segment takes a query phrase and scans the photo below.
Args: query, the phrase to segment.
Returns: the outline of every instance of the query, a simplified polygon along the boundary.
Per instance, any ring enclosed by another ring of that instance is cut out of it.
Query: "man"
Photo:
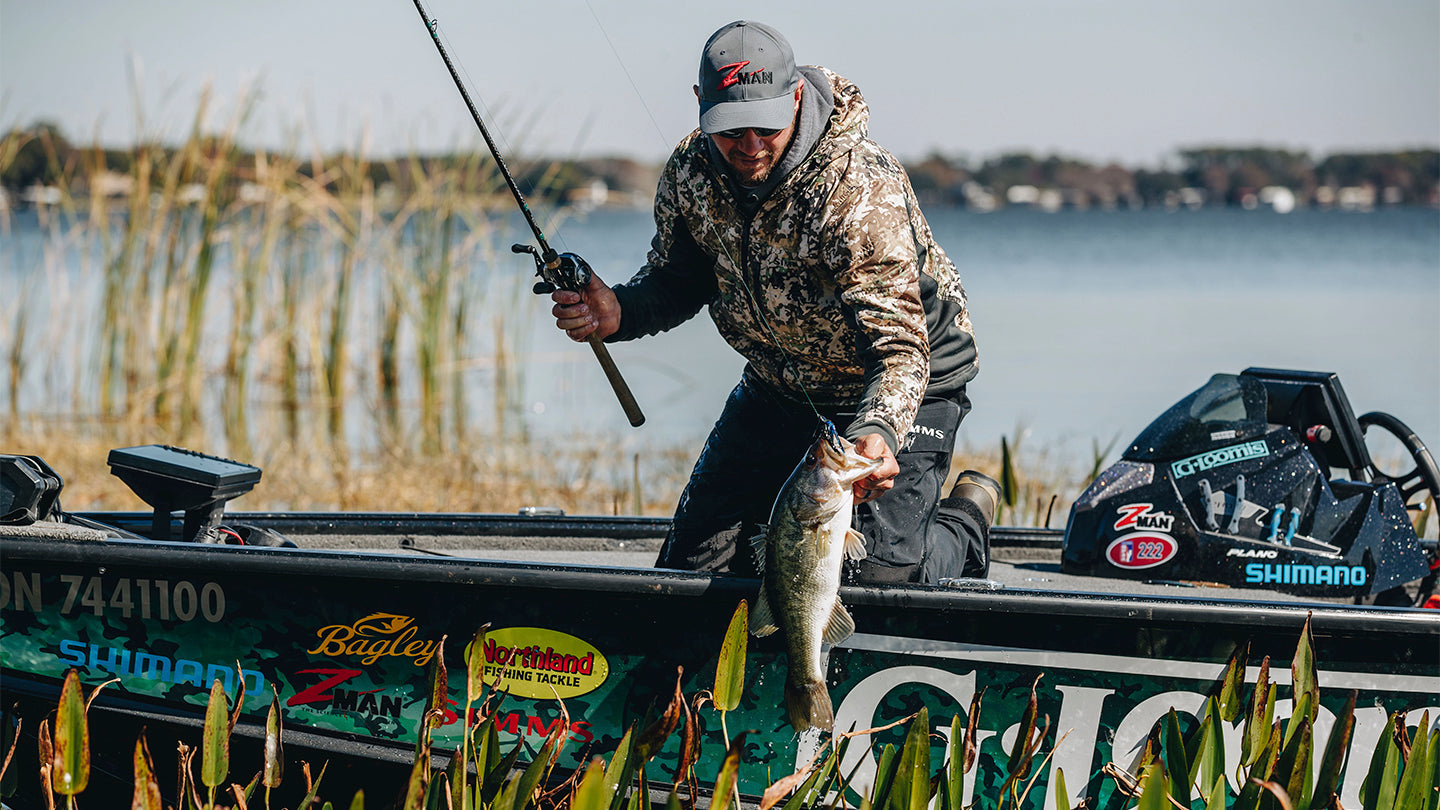
[[[867,138],[868,109],[856,86],[822,67],[797,67],[789,44],[777,31],[758,22],[736,21],[718,30],[704,46],[697,87],[700,127],[678,145],[665,167],[654,205],[656,232],[645,266],[627,283],[611,288],[596,276],[582,293],[554,292],[556,325],[578,342],[595,332],[608,342],[628,340],[676,327],[707,306],[718,330],[749,363],[712,431],[683,494],[657,565],[682,569],[754,573],[748,540],[763,531],[776,495],[812,440],[818,415],[831,419],[863,455],[885,461],[876,473],[856,483],[856,528],[865,536],[868,556],[852,573],[855,582],[936,582],[943,577],[984,576],[988,569],[988,529],[998,503],[999,485],[985,475],[967,470],[947,498],[940,498],[958,425],[970,406],[965,387],[977,372],[975,346],[959,274],[933,238],[900,162]]]

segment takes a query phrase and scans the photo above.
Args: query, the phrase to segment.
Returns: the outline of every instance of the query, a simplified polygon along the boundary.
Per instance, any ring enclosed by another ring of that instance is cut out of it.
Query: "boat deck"
[[[546,515],[363,513],[237,513],[227,514],[227,523],[262,526],[284,535],[302,548],[406,556],[432,556],[584,567],[653,568],[669,522],[664,518]],[[947,588],[971,591],[1045,591],[1168,598],[1329,604],[1350,604],[1353,600],[1295,596],[1270,590],[1229,587],[1215,583],[1100,578],[1062,573],[1059,564],[1063,532],[1057,529],[997,526],[991,530],[992,564],[988,579],[946,581]],[[89,516],[104,523],[144,532],[149,527],[149,514],[107,513]]]

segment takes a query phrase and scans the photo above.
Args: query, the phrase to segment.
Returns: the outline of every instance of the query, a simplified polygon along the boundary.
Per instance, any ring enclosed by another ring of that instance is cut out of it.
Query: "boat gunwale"
[[[9,569],[19,562],[213,569],[220,554],[226,574],[295,574],[375,581],[433,582],[676,597],[752,596],[759,585],[754,578],[652,568],[490,560],[478,557],[430,556],[394,552],[220,545],[125,539],[94,541],[0,537],[0,554]],[[1064,614],[1071,619],[1189,623],[1201,621],[1243,625],[1252,629],[1300,627],[1308,615],[1315,631],[1349,634],[1381,632],[1440,639],[1440,614],[1423,609],[1303,602],[1263,602],[1216,597],[1168,596],[1030,589],[1008,586],[996,590],[917,585],[895,586],[841,586],[841,600],[849,607],[991,614]]]

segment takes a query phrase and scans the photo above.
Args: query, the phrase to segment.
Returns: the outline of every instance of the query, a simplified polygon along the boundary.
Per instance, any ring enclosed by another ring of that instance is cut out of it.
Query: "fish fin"
[[[844,553],[845,559],[853,561],[862,560],[866,558],[867,554],[864,543],[864,539],[863,535],[852,527],[847,529],[844,547]]]
[[[785,705],[788,718],[796,731],[803,731],[808,728],[814,727],[829,731],[833,729],[833,706],[824,682],[817,681],[796,685],[787,681],[785,687]]]
[[[750,542],[751,552],[757,576],[763,577],[766,563],[767,551],[768,532],[761,532],[751,537]]]
[[[754,609],[750,612],[749,630],[751,634],[757,637],[764,637],[774,633],[778,629],[769,602],[766,589],[762,586],[756,599]]]
[[[851,635],[856,629],[853,619],[837,597],[823,636],[823,642],[831,644],[838,643]]]

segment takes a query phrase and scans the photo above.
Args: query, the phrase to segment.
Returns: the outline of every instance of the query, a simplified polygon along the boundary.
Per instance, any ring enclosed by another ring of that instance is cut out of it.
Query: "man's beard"
[[[766,154],[769,159],[765,165],[745,170],[738,168],[731,163],[730,167],[742,185],[749,187],[757,187],[765,184],[778,166],[780,161],[779,156],[771,152]],[[753,175],[745,173],[746,171],[757,172]]]

